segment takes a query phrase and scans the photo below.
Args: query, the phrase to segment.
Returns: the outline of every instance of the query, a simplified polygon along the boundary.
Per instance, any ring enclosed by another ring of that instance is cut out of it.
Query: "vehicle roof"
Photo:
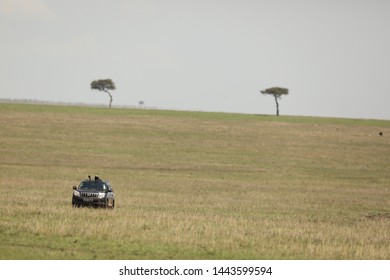
[[[85,179],[80,182],[91,182],[96,181],[94,179],[88,180],[90,179]],[[99,179],[98,180],[107,184],[110,184],[109,180],[105,180]]]
[[[107,187],[110,189],[112,189],[112,187],[108,181],[98,180],[90,180],[86,179],[86,180],[81,181],[79,186],[78,189],[100,189],[100,188],[104,189]]]

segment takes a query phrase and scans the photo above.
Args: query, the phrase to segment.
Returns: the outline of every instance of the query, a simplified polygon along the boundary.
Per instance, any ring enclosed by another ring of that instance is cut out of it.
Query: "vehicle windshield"
[[[106,191],[108,188],[104,181],[98,180],[96,181],[84,181],[79,185],[79,189],[83,190],[87,190],[89,189],[99,191]]]

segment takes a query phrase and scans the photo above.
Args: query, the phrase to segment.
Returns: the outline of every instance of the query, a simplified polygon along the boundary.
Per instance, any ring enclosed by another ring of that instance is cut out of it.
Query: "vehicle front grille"
[[[92,198],[96,198],[98,197],[98,193],[81,193],[81,197]]]

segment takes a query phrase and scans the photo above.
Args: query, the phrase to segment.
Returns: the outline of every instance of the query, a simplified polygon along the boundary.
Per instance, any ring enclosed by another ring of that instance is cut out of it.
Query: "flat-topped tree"
[[[276,105],[276,115],[279,116],[279,106],[278,99],[280,99],[282,95],[287,95],[289,92],[287,88],[277,87],[272,87],[259,92],[263,93],[261,94],[266,94],[273,95],[275,99]]]
[[[115,90],[115,85],[111,79],[99,79],[101,80],[96,80],[92,82],[91,83],[91,89],[95,89],[97,90],[106,92],[109,95],[110,99],[109,106],[111,109],[111,105],[113,100],[111,93],[107,90]]]

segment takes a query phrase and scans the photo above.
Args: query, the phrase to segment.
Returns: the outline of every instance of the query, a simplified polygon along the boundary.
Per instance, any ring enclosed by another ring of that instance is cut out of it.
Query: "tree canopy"
[[[279,87],[272,87],[261,91],[259,91],[263,94],[273,95],[275,99],[276,105],[276,115],[279,116],[279,106],[278,99],[280,99],[282,95],[286,95],[290,92],[289,91],[287,88]]]
[[[116,88],[114,82],[110,79],[98,79],[100,80],[95,80],[91,82],[90,87],[91,85],[91,89],[93,89],[106,92],[109,95],[110,99],[109,107],[111,108],[112,101],[113,99],[111,93],[107,90],[115,90]]]
[[[263,94],[269,94],[278,96],[279,99],[282,95],[286,95],[288,94],[288,90],[287,88],[277,87],[273,87],[266,89],[260,92]]]

